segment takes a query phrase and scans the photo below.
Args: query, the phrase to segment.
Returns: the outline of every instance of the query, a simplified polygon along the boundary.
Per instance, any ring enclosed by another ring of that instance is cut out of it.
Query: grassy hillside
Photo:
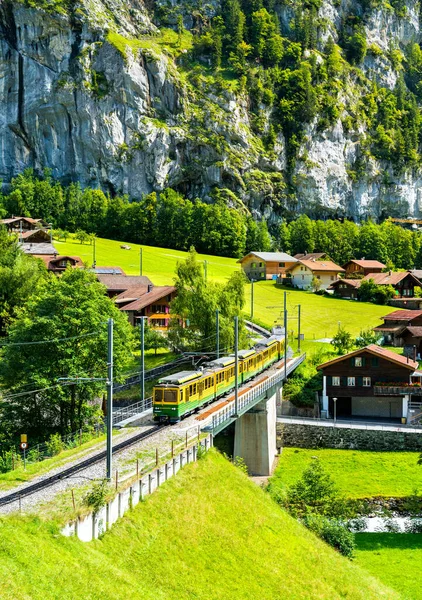
[[[172,283],[177,262],[185,259],[188,253],[171,249],[146,246],[142,246],[143,252],[143,275],[149,276],[155,285],[167,285]],[[123,243],[118,241],[96,238],[96,263],[100,266],[119,266],[129,275],[140,275],[140,245],[134,244],[128,244],[131,250],[124,250],[120,247]],[[235,259],[216,256],[198,255],[198,260],[208,260],[207,268],[209,277],[222,282],[229,277],[234,271],[240,269]],[[81,243],[75,240],[69,240],[65,242],[54,241],[57,250],[63,255],[79,256],[91,266],[93,259],[93,246]]]
[[[381,306],[318,296],[310,292],[288,289],[287,303],[289,314],[289,328],[297,332],[297,305],[301,303],[302,317],[302,330],[307,341],[333,336],[337,330],[338,322],[356,336],[363,327],[372,327],[380,324],[380,318],[392,311],[391,307]],[[143,246],[143,274],[149,276],[156,285],[172,284],[177,262],[186,258],[187,253],[164,248]],[[283,306],[283,289],[272,281],[265,281],[254,284],[254,317],[264,324],[270,327],[276,322],[281,322]],[[120,266],[129,275],[139,274],[139,245],[130,244],[131,250],[120,249],[121,242],[99,238],[96,242],[96,257],[97,265],[112,266]],[[207,261],[207,269],[209,278],[219,281],[224,281],[236,270],[240,268],[235,259],[206,255],[198,255],[198,260]],[[81,244],[73,239],[65,243],[54,241],[58,251],[63,254],[79,256],[90,265],[93,261],[93,247],[87,244]],[[246,298],[245,315],[250,316],[251,284],[245,287]]]
[[[57,527],[34,518],[4,518],[0,520],[0,597],[4,600],[59,598],[63,600],[76,600],[137,598],[144,600],[230,600],[309,600],[313,598],[332,600],[339,598],[370,600],[393,599],[401,597],[330,548],[286,514],[259,488],[214,451],[208,457],[188,467],[176,478],[171,480],[122,520],[101,540],[88,544],[60,536]]]
[[[387,585],[401,592],[403,597],[407,600],[420,600],[422,596],[420,573],[422,558],[422,534],[398,534],[372,533],[370,534],[360,534],[356,536],[357,545],[356,562],[383,581]]]
[[[380,496],[404,497],[413,494],[415,489],[422,490],[422,467],[417,464],[419,452],[377,452],[327,449],[306,449],[284,448],[271,484],[283,488],[290,485],[298,480],[311,461],[313,456],[319,457],[322,465],[333,478],[341,492],[351,498],[358,498]]]

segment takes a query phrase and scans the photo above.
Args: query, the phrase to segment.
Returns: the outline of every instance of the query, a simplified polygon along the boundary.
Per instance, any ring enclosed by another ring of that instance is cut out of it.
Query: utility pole
[[[107,454],[106,467],[106,476],[108,480],[111,480],[112,470],[112,434],[113,412],[113,331],[114,321],[110,318],[108,321],[108,345],[107,368],[107,421],[106,419],[107,427],[107,449],[106,456]]]
[[[143,274],[143,250],[141,246],[140,248],[140,276],[144,275]]]
[[[140,317],[140,323],[141,345],[141,400],[144,404],[145,398],[145,319],[148,317]]]
[[[220,310],[216,309],[216,357],[218,360],[220,351],[219,346],[219,311]]]
[[[204,277],[206,283],[207,281],[207,265],[208,261],[206,260],[204,260]]]
[[[251,279],[251,317],[249,318],[253,319],[254,315],[254,279]]]
[[[284,337],[284,381],[288,380],[287,379],[287,348],[288,344],[287,325],[288,321],[287,316],[287,311],[285,308],[284,313],[284,330],[285,328]],[[286,292],[285,294],[285,307],[286,305]]]
[[[97,267],[96,266],[96,239],[94,236],[93,241],[93,268]]]
[[[238,318],[236,315],[234,318],[235,347],[234,349],[235,351],[235,414],[233,415],[236,419],[238,416]]]
[[[301,348],[301,306],[299,303],[298,308],[298,351],[300,354]]]

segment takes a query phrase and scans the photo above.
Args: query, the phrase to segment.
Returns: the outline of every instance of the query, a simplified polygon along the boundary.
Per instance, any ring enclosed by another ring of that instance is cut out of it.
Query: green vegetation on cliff
[[[155,600],[215,600],[219,599],[266,600],[298,600],[306,598],[364,600],[396,599],[400,597],[362,569],[334,551],[281,510],[264,492],[213,450],[206,458],[186,468],[120,521],[100,540],[88,544],[60,536],[57,525],[31,517],[5,517],[0,520],[0,574],[3,600],[40,599],[58,597],[65,600],[105,598],[115,600],[130,597]]]

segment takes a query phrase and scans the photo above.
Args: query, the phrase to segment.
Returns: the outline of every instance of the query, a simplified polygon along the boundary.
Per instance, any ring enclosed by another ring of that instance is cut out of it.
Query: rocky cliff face
[[[135,197],[167,187],[174,187],[192,197],[210,198],[214,188],[224,188],[227,202],[248,208],[256,217],[275,220],[288,210],[316,214],[343,214],[357,218],[369,215],[419,215],[422,210],[422,173],[416,168],[398,171],[389,163],[368,158],[357,177],[351,173],[365,129],[365,124],[347,130],[341,117],[321,131],[316,119],[308,124],[293,171],[286,178],[286,149],[283,134],[278,132],[271,152],[267,150],[253,123],[247,90],[234,92],[227,86],[184,68],[185,51],[170,39],[168,44],[161,45],[157,27],[151,22],[147,6],[140,0],[73,0],[63,4],[60,0],[44,0],[39,3],[43,8],[32,8],[30,0],[4,0],[0,6],[0,177],[6,182],[27,167],[50,168],[56,178]],[[361,67],[363,77],[389,89],[395,88],[400,68],[388,58],[392,48],[401,49],[420,38],[418,2],[409,0],[401,18],[386,4],[367,12],[364,23],[368,45],[372,48]],[[318,45],[322,48],[330,36],[335,42],[351,5],[350,0],[324,1],[318,11],[319,24]],[[294,3],[277,7],[282,29],[286,34],[293,25]],[[349,85],[344,92],[344,107],[357,100],[360,88]],[[183,22],[187,28],[196,24],[187,1]],[[262,105],[265,132],[271,111]],[[208,18],[218,9],[218,3],[208,3]]]

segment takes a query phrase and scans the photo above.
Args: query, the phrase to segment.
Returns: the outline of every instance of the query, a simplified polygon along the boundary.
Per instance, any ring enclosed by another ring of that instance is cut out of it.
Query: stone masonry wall
[[[277,423],[277,439],[279,447],[324,448],[351,449],[381,451],[422,451],[422,431],[417,433],[401,430],[397,432],[393,431],[372,430],[338,427],[315,426],[314,425]]]

